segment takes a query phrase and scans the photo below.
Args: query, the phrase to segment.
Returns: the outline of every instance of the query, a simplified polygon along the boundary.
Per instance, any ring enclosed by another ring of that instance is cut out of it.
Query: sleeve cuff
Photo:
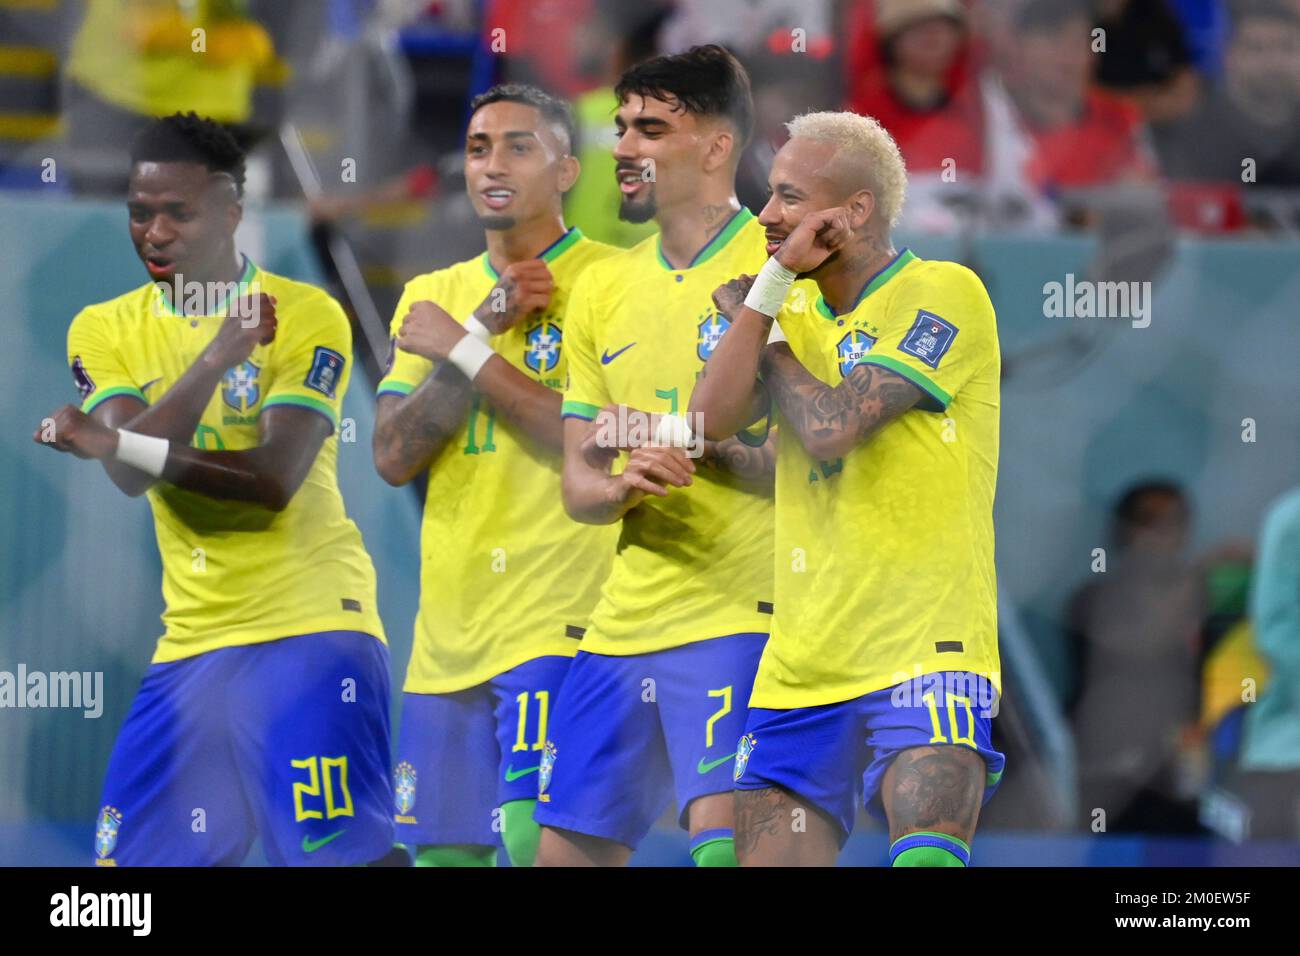
[[[408,383],[396,380],[385,380],[380,383],[375,395],[391,394],[395,394],[403,396],[410,394],[414,390],[416,386]]]
[[[132,397],[148,404],[147,400],[140,390],[132,386],[123,386],[106,389],[90,396],[81,404],[81,411],[87,414],[100,404],[108,399],[125,395]]]
[[[562,403],[561,418],[577,418],[592,422],[601,410],[598,406],[588,403],[571,400],[566,400]]]
[[[333,407],[327,403],[307,396],[295,395],[280,395],[268,397],[263,403],[262,412],[271,407],[286,406],[301,407],[315,412],[327,418],[333,427],[337,428],[338,422],[337,413]]]
[[[885,355],[875,356],[869,354],[860,361],[883,367],[901,376],[922,390],[930,401],[925,410],[940,412],[945,410],[951,401],[951,396],[923,373],[902,362]]]

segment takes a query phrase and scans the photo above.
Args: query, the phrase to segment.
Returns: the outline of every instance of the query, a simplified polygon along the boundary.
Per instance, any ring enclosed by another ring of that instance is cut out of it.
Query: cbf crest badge
[[[753,734],[747,733],[740,738],[737,747],[734,774],[734,780],[739,781],[745,772],[751,754],[756,744],[756,740]]]
[[[395,804],[399,815],[403,817],[409,816],[414,807],[416,795],[416,781],[417,775],[415,769],[409,762],[403,761],[396,766],[394,775],[395,781]]]
[[[539,375],[554,369],[559,362],[562,334],[560,328],[553,323],[544,322],[526,333],[524,363],[530,370]]]
[[[106,860],[110,858],[117,844],[123,814],[118,809],[106,805],[101,809],[96,827],[95,846],[97,858],[101,860]]]
[[[698,326],[697,355],[703,361],[707,361],[716,347],[722,336],[730,326],[730,320],[724,316],[709,310],[704,314]]]
[[[842,376],[846,376],[853,367],[858,364],[875,344],[877,340],[863,332],[855,329],[847,333],[840,341],[837,346],[837,354],[840,372]]]
[[[557,749],[553,742],[548,740],[545,744],[540,760],[538,786],[539,800],[546,803],[549,799],[546,793],[552,778],[554,765],[557,754]]]
[[[259,367],[250,361],[246,361],[229,369],[222,377],[222,396],[224,403],[241,414],[248,412],[259,401],[260,393],[258,378],[260,371]]]

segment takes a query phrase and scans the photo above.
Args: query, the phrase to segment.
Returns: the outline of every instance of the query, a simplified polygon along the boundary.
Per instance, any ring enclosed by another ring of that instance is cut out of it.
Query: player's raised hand
[[[495,335],[506,331],[527,316],[544,310],[549,306],[554,290],[554,282],[546,263],[539,258],[512,264],[506,268],[495,287],[475,311],[476,317]]]
[[[224,369],[230,368],[247,360],[258,345],[269,345],[274,340],[277,330],[276,301],[274,297],[266,293],[244,296],[232,302],[227,315],[207,350],[207,356],[213,363]]]
[[[714,291],[712,296],[715,307],[720,314],[730,318],[734,318],[743,304],[755,280],[755,276],[743,274],[720,286]]]
[[[636,448],[630,454],[625,468],[616,478],[615,488],[621,503],[636,503],[647,494],[666,497],[669,487],[684,487],[691,484],[695,466],[682,448],[646,445]]]
[[[35,442],[60,451],[69,452],[83,459],[101,459],[110,457],[117,448],[117,432],[87,415],[73,405],[68,404],[63,406],[36,429],[32,437]]]
[[[414,301],[404,319],[395,341],[398,348],[433,361],[444,361],[452,347],[466,334],[464,327],[433,301]]]
[[[842,207],[835,207],[808,214],[786,238],[776,252],[775,257],[783,266],[800,275],[807,273],[818,267],[833,253],[846,245],[852,235],[847,210]]]

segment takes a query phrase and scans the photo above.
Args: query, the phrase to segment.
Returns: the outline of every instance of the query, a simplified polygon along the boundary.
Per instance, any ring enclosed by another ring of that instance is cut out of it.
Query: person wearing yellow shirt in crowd
[[[65,111],[70,145],[76,153],[93,151],[104,155],[99,168],[87,168],[79,178],[81,188],[99,186],[106,192],[120,192],[121,184],[116,171],[124,165],[114,151],[122,148],[151,119],[189,110],[235,128],[237,139],[245,149],[249,143],[239,129],[251,119],[255,83],[273,78],[281,67],[266,29],[248,17],[248,0],[95,0],[86,4],[86,12],[73,41],[68,63]]]
[[[134,140],[128,206],[131,238],[151,281],[118,297],[81,310],[68,331],[67,352],[81,407],[65,406],[36,428],[35,441],[100,463],[124,494],[149,497],[162,562],[165,630],[111,755],[95,837],[96,865],[235,865],[259,835],[268,861],[281,865],[366,864],[390,857],[393,831],[389,772],[389,653],[377,609],[375,572],[357,527],[347,516],[337,482],[338,419],[352,364],[351,326],[339,305],[320,289],[270,273],[237,252],[233,235],[241,217],[244,154],[223,126],[191,113],[155,120]],[[194,808],[206,808],[205,826],[195,827]]]

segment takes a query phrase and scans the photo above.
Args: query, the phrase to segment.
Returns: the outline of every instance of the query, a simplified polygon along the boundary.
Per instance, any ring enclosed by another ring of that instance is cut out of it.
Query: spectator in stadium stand
[[[1144,142],[1144,129],[1138,107],[1092,85],[1096,58],[1092,51],[1089,6],[1082,0],[1025,0],[1013,17],[1015,69],[1002,77],[1015,114],[1009,129],[990,130],[990,134],[1025,138],[1025,161],[1018,172],[1039,192],[1052,197],[1064,190],[1104,185],[1127,179],[1150,179],[1155,171],[1155,162]]]
[[[1202,764],[1198,727],[1199,684],[1198,653],[1200,628],[1205,615],[1205,591],[1202,572],[1186,555],[1191,529],[1190,507],[1183,490],[1171,481],[1150,481],[1132,485],[1120,498],[1113,513],[1113,540],[1105,568],[1075,594],[1068,613],[1068,630],[1079,678],[1071,710],[1077,749],[1082,823],[1092,824],[1096,809],[1104,810],[1106,831],[1197,832],[1196,776],[1187,769]]]
[[[1191,117],[1175,126],[1155,131],[1155,142],[1164,169],[1171,178],[1243,184],[1245,160],[1254,160],[1254,186],[1300,187],[1300,14],[1296,5],[1282,0],[1252,0],[1234,7],[1221,81]]]
[[[1166,0],[1102,0],[1097,6],[1096,27],[1104,31],[1105,51],[1098,59],[1096,79],[1099,85],[1136,103],[1147,120],[1154,125],[1177,120],[1189,114],[1197,104],[1201,81],[1192,63],[1192,55],[1182,24]]]
[[[1250,836],[1257,838],[1300,839],[1300,487],[1283,494],[1270,508],[1262,527],[1249,605],[1256,645],[1271,673],[1269,685],[1247,711],[1240,764],[1243,774],[1234,789],[1243,797],[1251,812]]]
[[[893,135],[904,157],[910,177],[941,173],[945,161],[951,161],[957,170],[978,175],[982,168],[981,120],[978,90],[973,82],[972,53],[965,5],[959,0],[876,0],[873,20],[852,16],[848,57],[851,110],[875,118]]]

